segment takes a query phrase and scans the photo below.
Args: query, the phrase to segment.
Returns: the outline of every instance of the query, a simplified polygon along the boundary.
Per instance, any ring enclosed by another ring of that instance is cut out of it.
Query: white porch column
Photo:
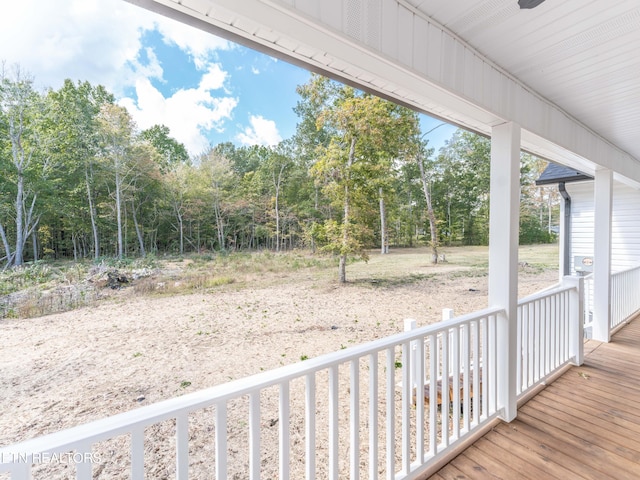
[[[517,410],[516,396],[517,366],[516,338],[518,273],[519,213],[520,173],[520,142],[521,134],[519,125],[512,123],[506,123],[493,128],[491,142],[489,266],[489,306],[502,307],[507,314],[499,319],[497,333],[498,355],[497,359],[498,373],[498,405],[504,409],[501,416],[506,422],[516,418]]]
[[[598,169],[595,173],[594,218],[594,258],[593,273],[594,277],[593,292],[594,311],[593,328],[593,339],[605,342],[610,342],[610,313],[611,291],[610,283],[611,265],[612,195],[612,184],[613,178],[612,171],[608,169]]]

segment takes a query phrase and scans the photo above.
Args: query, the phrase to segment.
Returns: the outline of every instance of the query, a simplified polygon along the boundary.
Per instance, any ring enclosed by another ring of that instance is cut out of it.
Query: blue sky
[[[210,145],[228,141],[241,145],[273,145],[294,135],[297,118],[293,109],[299,98],[294,90],[309,79],[310,72],[144,10],[120,0],[22,0],[3,5],[3,27],[0,31],[0,59],[8,66],[19,64],[22,70],[32,75],[38,88],[60,88],[65,78],[102,84],[115,94],[119,103],[127,108],[141,129],[157,124],[166,124],[176,139],[184,143],[192,154],[200,153]],[[430,144],[439,148],[456,128],[446,125],[429,134]],[[422,116],[423,131],[429,130],[441,122]]]

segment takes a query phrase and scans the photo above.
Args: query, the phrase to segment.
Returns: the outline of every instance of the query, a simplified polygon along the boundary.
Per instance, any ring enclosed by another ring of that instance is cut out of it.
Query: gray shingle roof
[[[536,181],[536,185],[542,185],[557,184],[563,182],[567,183],[584,180],[593,180],[593,177],[568,167],[550,162],[547,167]]]

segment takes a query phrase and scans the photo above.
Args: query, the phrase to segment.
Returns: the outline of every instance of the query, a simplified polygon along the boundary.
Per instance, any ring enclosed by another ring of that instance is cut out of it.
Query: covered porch
[[[518,417],[511,423],[500,422],[491,431],[467,448],[457,457],[430,478],[436,479],[513,478],[637,479],[640,454],[640,415],[637,407],[640,402],[640,374],[636,366],[640,363],[640,321],[636,317],[614,334],[610,343],[589,340],[585,342],[585,360],[583,366],[573,366],[519,408]]]
[[[638,417],[632,412],[638,396],[638,322],[622,327],[611,343],[612,334],[640,309],[640,276],[638,268],[611,274],[612,194],[614,176],[636,189],[640,183],[640,169],[637,126],[640,122],[637,83],[640,9],[632,2],[545,2],[531,14],[520,12],[515,0],[482,1],[334,0],[319,2],[292,0],[130,0],[136,4],[284,58],[382,96],[491,137],[491,207],[488,309],[159,403],[57,433],[0,449],[0,472],[10,472],[10,479],[26,479],[53,455],[76,452],[66,474],[89,480],[97,473],[90,456],[113,438],[126,438],[119,445],[132,479],[144,478],[149,445],[144,430],[168,421],[175,453],[169,473],[176,478],[384,479],[391,480],[465,476],[542,477],[636,478]],[[583,278],[562,276],[558,285],[530,297],[517,299],[520,151],[524,150],[588,173],[595,178],[594,276],[587,287]],[[194,416],[210,418],[207,451],[193,451],[190,446]],[[233,417],[228,406],[244,401],[246,416]],[[583,343],[585,322],[591,322],[594,341]],[[264,444],[276,445],[277,458],[264,457]],[[228,435],[231,425],[243,427],[241,436]],[[328,425],[328,437],[317,434],[319,424]]]

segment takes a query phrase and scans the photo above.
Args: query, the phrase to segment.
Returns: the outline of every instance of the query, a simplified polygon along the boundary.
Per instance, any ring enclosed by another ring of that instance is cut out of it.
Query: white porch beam
[[[594,309],[593,338],[599,341],[610,342],[610,309],[611,297],[610,276],[611,272],[612,214],[613,172],[608,169],[598,169],[595,173],[594,216],[594,283],[593,287],[594,293]]]
[[[503,308],[507,314],[500,321],[498,331],[498,379],[500,387],[498,398],[499,405],[503,408],[502,418],[506,421],[512,421],[517,415],[516,374],[516,355],[518,271],[519,200],[520,186],[520,147],[521,131],[519,125],[510,122],[492,128],[491,151],[489,265],[489,305]]]

